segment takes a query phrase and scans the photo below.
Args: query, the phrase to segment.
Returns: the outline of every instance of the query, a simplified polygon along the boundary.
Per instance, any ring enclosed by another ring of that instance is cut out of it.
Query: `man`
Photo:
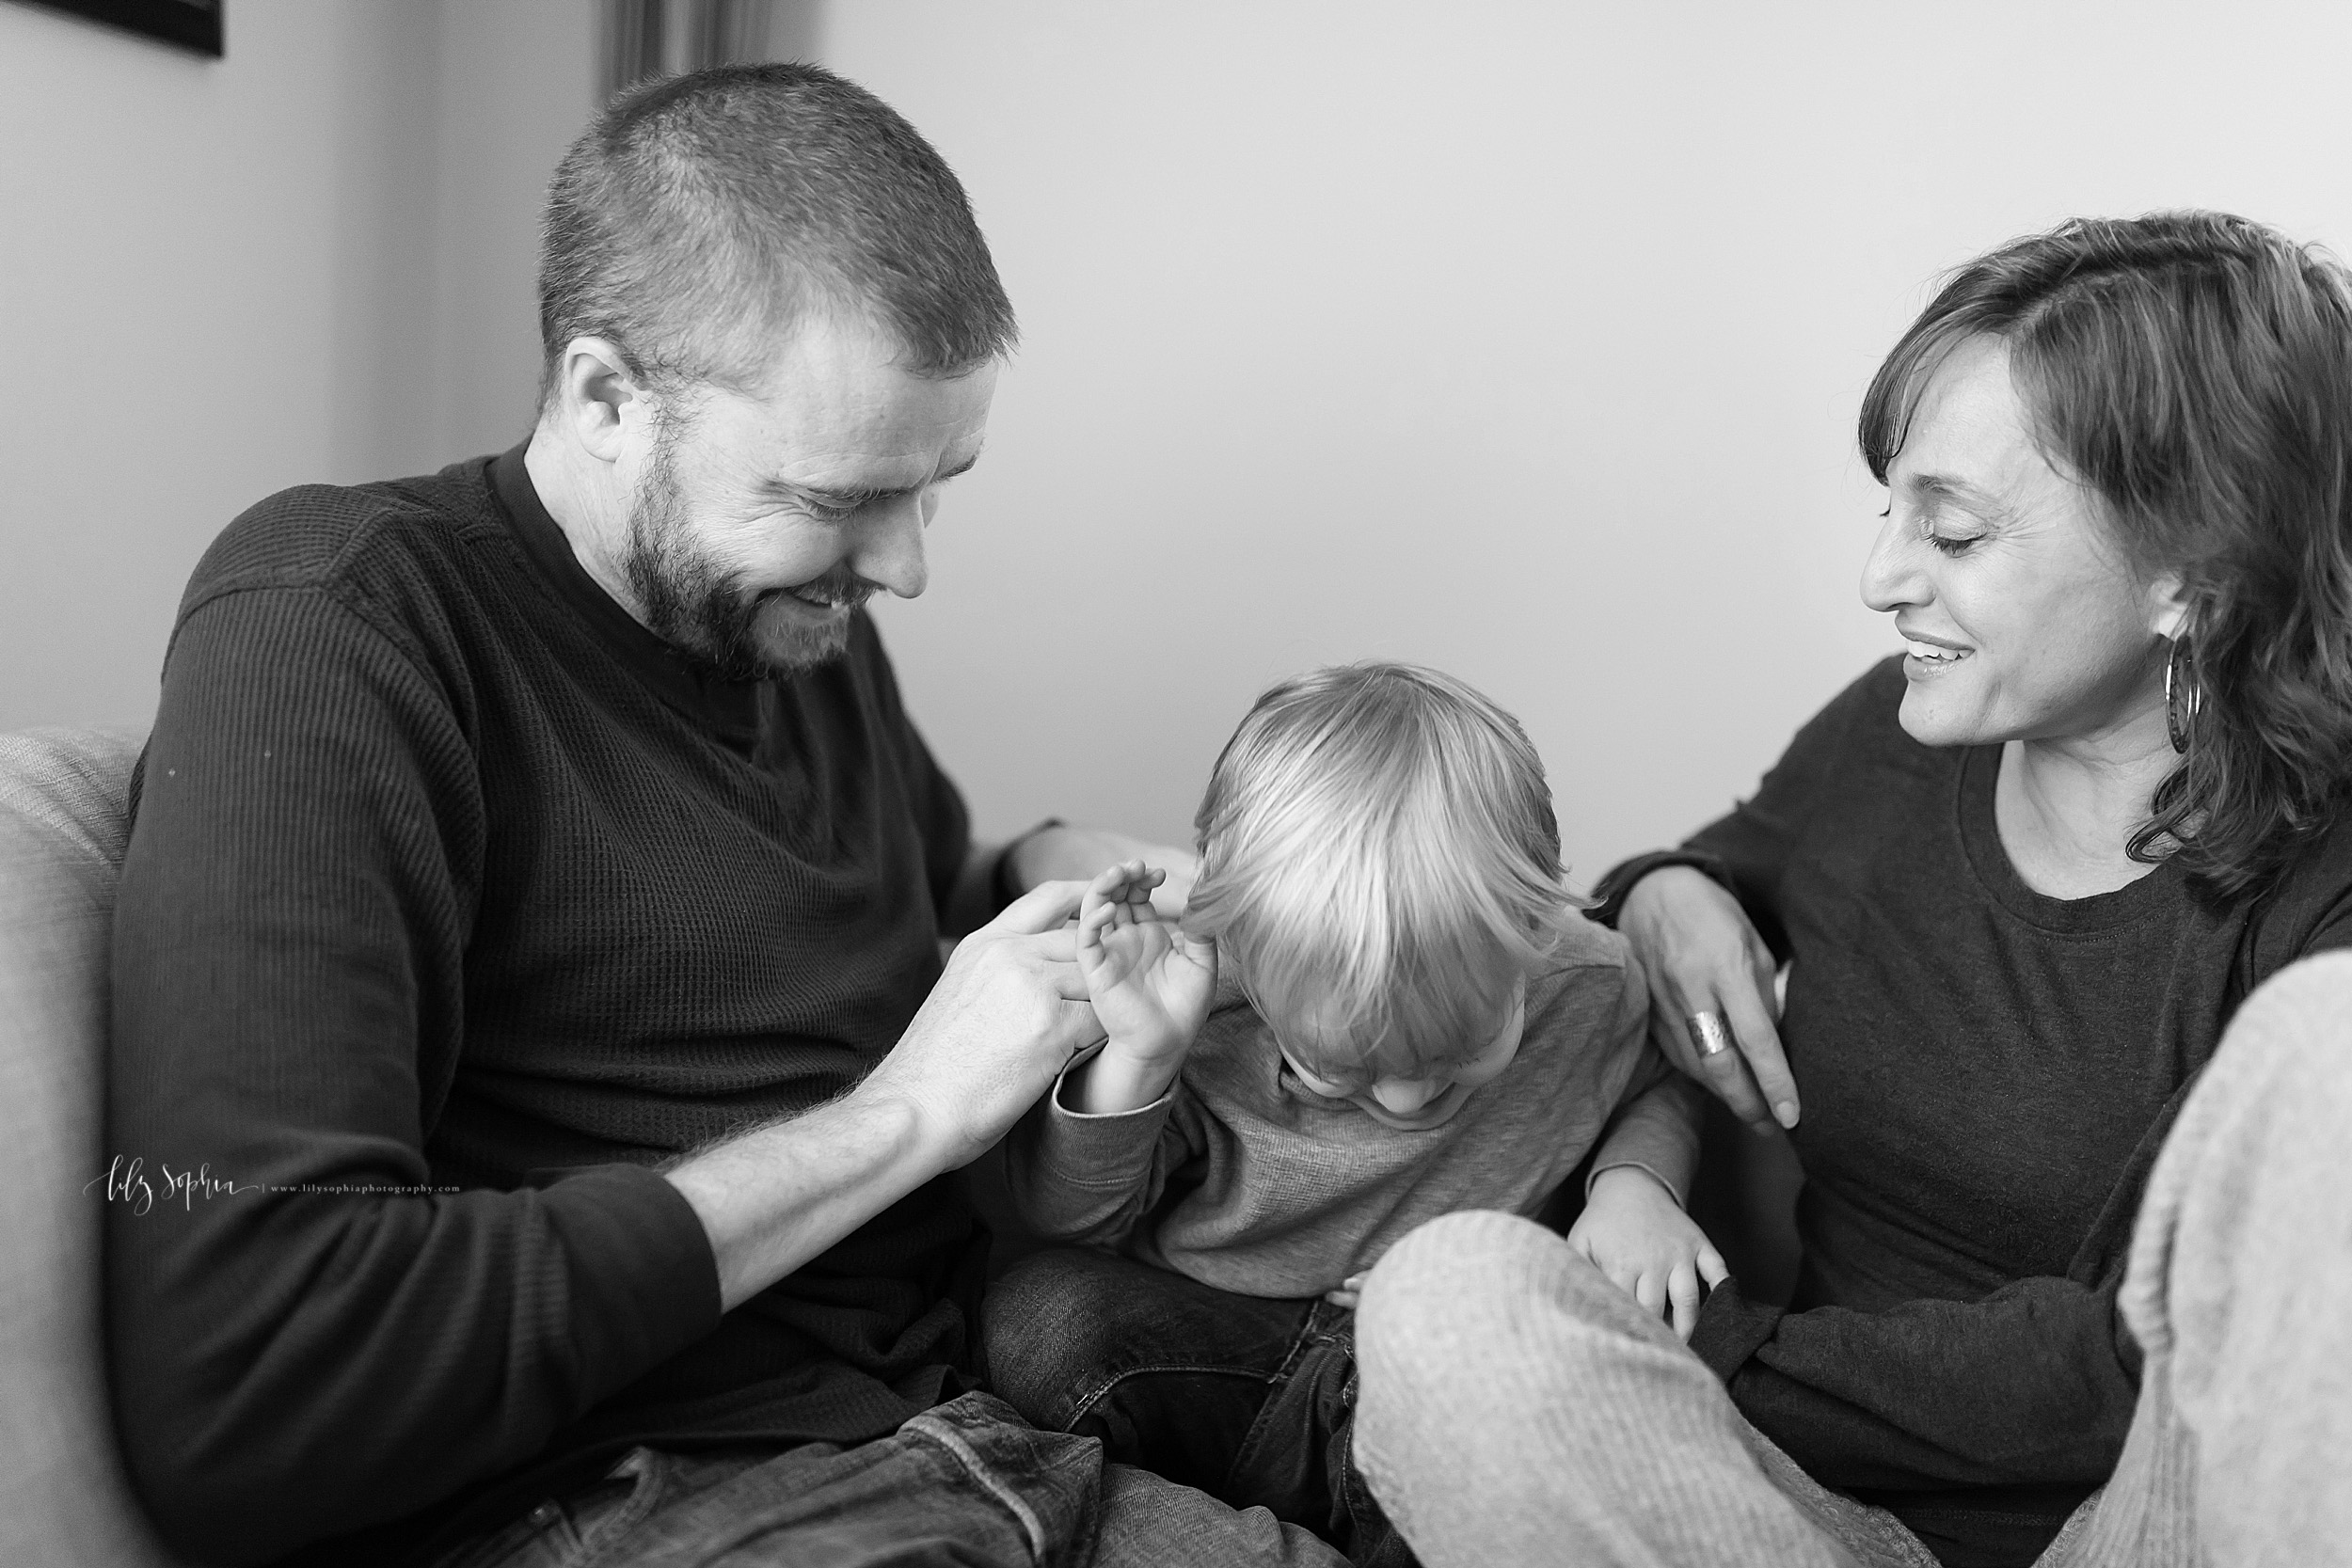
[[[757,1562],[989,1560],[1155,1561],[1154,1539],[1214,1560],[1324,1560],[1312,1539],[1136,1472],[1104,1468],[1091,1442],[1029,1431],[977,1388],[972,1344],[986,1239],[944,1177],[991,1145],[1096,1032],[1063,927],[1082,876],[1139,846],[1049,826],[1001,853],[973,851],[961,801],[908,721],[862,599],[924,589],[923,534],[943,485],[976,461],[1012,316],[958,182],[912,128],[863,90],[809,67],[760,65],[659,83],[614,104],[565,155],[551,194],[542,268],[543,409],[525,447],[396,484],[288,491],[238,518],[200,564],[183,603],[139,781],[117,925],[112,1137],[152,1167],[204,1176],[151,1212],[112,1212],[106,1282],[114,1394],[132,1474],[169,1543],[207,1561],[546,1561],[587,1536],[605,1560],[649,1561],[731,1545]],[[945,966],[938,937],[1005,904]]]

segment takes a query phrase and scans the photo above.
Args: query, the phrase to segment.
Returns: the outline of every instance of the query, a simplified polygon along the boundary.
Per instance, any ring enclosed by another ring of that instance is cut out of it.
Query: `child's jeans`
[[[1320,1300],[1265,1299],[1223,1292],[1178,1275],[1098,1252],[1062,1248],[1038,1253],[1009,1271],[990,1291],[985,1313],[989,1365],[996,1391],[1035,1426],[1100,1438],[1106,1461],[1142,1466],[1239,1507],[1261,1506],[1329,1540],[1361,1568],[1409,1568],[1413,1560],[1348,1458],[1356,1398],[1353,1312]]]

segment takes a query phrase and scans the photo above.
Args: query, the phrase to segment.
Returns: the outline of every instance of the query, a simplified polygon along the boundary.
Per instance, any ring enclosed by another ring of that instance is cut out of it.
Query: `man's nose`
[[[905,599],[919,596],[928,585],[928,569],[924,545],[924,526],[928,516],[927,491],[873,502],[866,515],[862,516],[847,565],[860,578]]]
[[[1930,596],[1915,556],[1909,546],[1910,534],[1905,526],[1890,515],[1881,526],[1864,567],[1860,583],[1861,596],[1867,607],[1875,611],[1889,612],[1925,602]]]
[[[1376,1101],[1391,1114],[1409,1115],[1422,1108],[1438,1096],[1443,1085],[1436,1079],[1409,1080],[1383,1079],[1375,1083],[1372,1092]]]

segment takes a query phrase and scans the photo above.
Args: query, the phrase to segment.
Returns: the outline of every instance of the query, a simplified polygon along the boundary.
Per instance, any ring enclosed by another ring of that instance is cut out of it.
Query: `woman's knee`
[[[1409,1360],[1419,1348],[1448,1344],[1471,1356],[1509,1356],[1507,1344],[1532,1323],[1536,1302],[1550,1315],[1612,1318],[1640,1309],[1555,1232],[1526,1219],[1500,1212],[1473,1211],[1444,1215],[1417,1227],[1385,1255],[1370,1275],[1359,1305],[1357,1331],[1359,1347],[1370,1338],[1382,1353]]]
[[[1356,1329],[1364,1417],[1377,1425],[1487,1428],[1505,1411],[1524,1410],[1530,1401],[1570,1395],[1599,1373],[1629,1359],[1690,1359],[1673,1333],[1554,1233],[1530,1221],[1497,1212],[1466,1212],[1440,1217],[1414,1230],[1380,1259],[1362,1291]]]

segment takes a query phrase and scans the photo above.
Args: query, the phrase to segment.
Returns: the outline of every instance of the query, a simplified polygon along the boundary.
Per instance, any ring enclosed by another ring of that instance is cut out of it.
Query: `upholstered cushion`
[[[100,1223],[106,1157],[101,1142],[109,931],[116,885],[125,844],[125,791],[141,738],[134,732],[49,730],[0,736],[0,1149],[6,1150],[9,1196],[0,1207],[0,1562],[89,1568],[159,1568],[171,1560],[158,1548],[124,1481],[104,1390],[98,1299]]]

